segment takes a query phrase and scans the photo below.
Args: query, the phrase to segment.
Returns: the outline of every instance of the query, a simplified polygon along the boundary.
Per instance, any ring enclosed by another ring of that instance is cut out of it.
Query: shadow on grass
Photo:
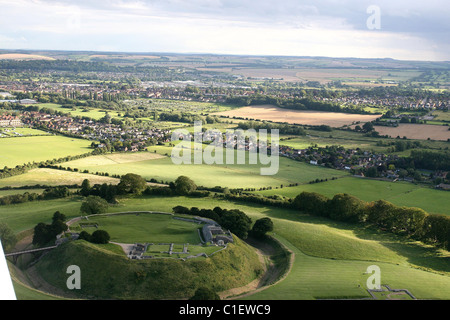
[[[315,216],[311,215],[291,209],[270,207],[256,204],[244,204],[247,206],[258,208],[264,208],[263,214],[271,218],[281,219],[303,223],[322,225],[339,230],[353,232],[354,236],[359,239],[376,241],[390,250],[401,256],[406,258],[406,261],[412,265],[433,271],[450,273],[450,252],[409,238],[406,236],[398,235],[360,224],[355,224],[331,220],[327,218]],[[237,205],[243,205],[243,203],[237,202],[233,202]]]

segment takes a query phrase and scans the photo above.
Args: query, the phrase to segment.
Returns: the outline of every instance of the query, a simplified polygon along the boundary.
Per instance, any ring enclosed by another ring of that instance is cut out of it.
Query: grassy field
[[[212,187],[219,186],[233,188],[259,188],[271,186],[273,187],[295,183],[305,183],[317,178],[321,179],[344,176],[348,174],[344,172],[336,170],[318,167],[280,157],[279,167],[279,171],[276,175],[270,176],[262,176],[260,173],[260,167],[268,167],[268,165],[250,165],[247,159],[246,164],[242,165],[237,164],[231,165],[223,164],[203,165],[185,164],[175,165],[170,157],[156,158],[152,160],[143,160],[141,152],[129,156],[127,162],[122,162],[112,163],[108,160],[98,156],[94,160],[90,157],[63,163],[65,167],[77,168],[91,172],[107,172],[110,174],[117,174],[121,175],[132,172],[140,175],[147,179],[155,178],[158,181],[174,181],[178,177],[182,175],[188,176],[195,181],[197,185]],[[157,147],[149,147],[149,155],[156,153],[162,155],[171,154],[171,149],[167,147]],[[134,156],[137,161],[130,161]]]
[[[122,205],[136,209],[145,207],[145,202],[151,203],[154,210],[169,210],[176,202],[186,206],[196,206],[200,208],[211,208],[218,206],[225,208],[238,208],[247,213],[254,221],[262,217],[270,217],[275,223],[274,235],[288,246],[296,255],[295,263],[287,279],[265,291],[249,297],[251,299],[302,299],[348,297],[367,297],[368,295],[364,288],[368,276],[363,274],[368,266],[374,264],[379,265],[382,271],[382,283],[387,284],[394,288],[407,288],[418,298],[433,298],[446,299],[450,298],[450,270],[448,262],[450,255],[447,251],[439,250],[384,233],[372,231],[350,225],[301,214],[288,210],[277,208],[252,205],[244,205],[232,202],[207,199],[174,198],[168,203],[160,198],[148,198],[148,200],[132,199],[125,201]]]
[[[404,206],[419,207],[430,213],[438,213],[450,215],[450,210],[447,205],[450,201],[450,193],[445,191],[437,190],[426,187],[422,187],[408,182],[391,182],[374,180],[355,177],[346,177],[335,180],[312,184],[306,184],[298,186],[272,190],[259,191],[254,193],[268,196],[273,195],[278,195],[291,198],[295,198],[299,194],[304,191],[319,193],[331,198],[338,193],[346,193],[351,194],[365,201],[373,201],[383,199],[391,202],[397,205]]]
[[[0,137],[2,138],[13,137],[34,136],[51,135],[51,134],[45,131],[40,130],[31,128],[27,128],[25,127],[23,128],[4,128],[0,129]]]
[[[143,108],[149,111],[154,112],[164,112],[169,113],[178,112],[200,114],[207,114],[216,112],[227,111],[236,107],[219,103],[200,102],[192,101],[182,101],[162,99],[137,99],[135,100],[127,100],[123,102],[128,106],[134,108]]]
[[[58,104],[50,103],[43,103],[35,105],[41,108],[48,108],[57,111],[65,113],[70,113],[72,116],[87,117],[97,120],[102,119],[105,115],[107,111],[112,118],[122,118],[119,116],[119,112],[94,108],[75,107],[73,108],[62,108],[62,106]]]
[[[264,217],[270,217],[275,225],[274,236],[288,246],[295,253],[295,261],[290,274],[286,279],[272,287],[248,298],[255,299],[302,299],[364,297],[369,297],[365,287],[367,277],[364,273],[368,266],[375,264],[381,267],[382,283],[397,289],[408,289],[419,299],[450,299],[450,271],[448,261],[450,254],[446,251],[440,250],[382,232],[373,231],[356,226],[307,215],[287,209],[231,202],[212,199],[177,197],[166,198],[160,197],[139,197],[122,200],[120,204],[109,209],[110,212],[150,210],[170,212],[173,207],[179,204],[187,207],[212,208],[218,206],[229,209],[234,208],[242,210],[254,220]],[[49,221],[54,211],[58,210],[70,217],[79,216],[80,199],[69,200],[65,199],[4,207],[0,207],[0,221],[5,221],[16,231],[28,229],[40,220]]]
[[[150,214],[140,214],[138,215],[124,215],[102,216],[90,217],[89,220],[83,220],[71,226],[71,230],[73,229],[79,231],[84,230],[90,233],[94,232],[97,228],[93,227],[80,227],[80,223],[99,224],[97,229],[106,230],[111,236],[111,241],[115,242],[132,244],[133,243],[186,243],[199,244],[201,241],[197,229],[201,226],[197,224],[173,219],[172,215]]]
[[[60,136],[35,136],[31,137],[23,137],[11,139],[0,139],[0,150],[2,150],[0,157],[0,169],[6,166],[10,168],[30,162],[37,162],[82,154],[91,152],[90,145],[91,143],[87,140],[77,139]]]
[[[431,113],[435,116],[436,116],[435,120],[446,121],[450,121],[450,114],[447,110],[447,112],[438,110],[436,110]]]
[[[73,184],[81,185],[84,179],[88,179],[92,184],[90,185],[107,183],[108,184],[115,184],[119,183],[119,179],[103,176],[60,170],[43,168],[39,168],[37,169],[33,169],[24,174],[19,175],[6,178],[0,180],[0,187],[8,187],[6,186],[16,187],[42,185],[48,185],[54,186],[63,185],[75,185]]]

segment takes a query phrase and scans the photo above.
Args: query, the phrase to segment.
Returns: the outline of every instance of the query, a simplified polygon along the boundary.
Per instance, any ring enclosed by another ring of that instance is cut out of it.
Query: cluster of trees
[[[232,209],[230,210],[217,207],[213,209],[200,209],[196,207],[189,208],[181,206],[177,206],[173,208],[173,212],[179,214],[183,214],[204,217],[215,221],[224,228],[228,230],[240,238],[245,239],[248,237],[248,234],[251,229],[252,221],[245,213],[237,209]]]
[[[450,217],[444,215],[430,214],[421,209],[417,208],[400,207],[384,200],[380,200],[368,203],[348,194],[337,194],[331,199],[314,192],[303,192],[294,199],[292,206],[296,209],[315,215],[326,217],[334,220],[355,223],[360,223],[375,227],[385,231],[408,236],[421,241],[443,247],[450,251]]]
[[[18,240],[15,234],[9,226],[5,223],[1,222],[0,225],[0,237],[1,243],[5,252],[13,248],[17,241]]]
[[[147,186],[146,180],[140,176],[132,173],[129,173],[122,176],[118,185],[106,184],[97,184],[93,186],[90,185],[90,181],[87,179],[83,180],[80,191],[80,194],[85,197],[95,197],[100,198],[104,200],[108,203],[117,203],[116,196],[121,195],[130,194],[139,195],[143,193]]]
[[[104,213],[106,212],[109,206],[108,202],[104,199],[98,196],[94,196],[90,195],[82,202],[80,209],[81,212],[87,215],[99,214]]]
[[[55,199],[60,198],[64,198],[70,196],[71,194],[70,190],[66,187],[52,187],[45,189],[42,194],[32,193],[26,192],[22,194],[11,195],[5,196],[0,198],[0,205],[6,205],[23,203],[32,201],[43,200]]]
[[[271,123],[264,121],[265,122],[251,121],[247,121],[238,123],[238,128],[244,130],[252,129],[257,130],[265,129],[270,130],[279,130],[280,135],[281,134],[298,135],[302,136],[306,135],[306,131],[302,126],[285,124],[281,124]]]
[[[260,238],[264,238],[268,232],[273,231],[273,221],[269,218],[262,218],[258,220],[252,225],[252,220],[243,212],[237,209],[233,209],[229,210],[216,207],[213,209],[200,209],[196,207],[189,208],[182,206],[177,206],[173,208],[173,213],[198,216],[213,220],[223,227],[242,239],[246,239],[249,235]]]
[[[32,244],[42,246],[47,244],[52,241],[56,241],[56,236],[67,230],[68,226],[65,224],[66,216],[57,211],[53,215],[51,224],[47,224],[42,222],[36,225],[34,229],[34,234]]]
[[[97,230],[90,234],[86,231],[82,231],[79,236],[78,240],[83,240],[96,244],[105,244],[109,243],[110,237],[109,233],[107,231],[103,230]]]
[[[158,115],[159,121],[179,122],[186,123],[194,123],[194,121],[202,121],[203,124],[205,122],[201,116],[199,115],[192,114],[188,113],[169,113],[163,112]]]
[[[210,192],[206,189],[200,190],[193,180],[186,176],[179,176],[174,182],[170,182],[168,187],[159,187],[149,186],[145,189],[143,193],[147,195],[154,195],[177,196],[181,195],[184,196],[188,196],[186,195],[200,197],[209,196]]]
[[[410,156],[405,158],[401,158],[397,161],[396,165],[397,167],[406,168],[410,167],[417,168],[432,170],[437,170],[450,171],[450,152],[436,152],[425,150],[412,150]]]
[[[217,194],[215,197],[227,199],[225,200],[238,201],[248,203],[254,203],[264,205],[280,207],[285,208],[290,208],[292,204],[290,199],[286,199],[276,195],[266,197],[258,194],[253,194],[241,193],[237,194],[233,193],[226,194]]]

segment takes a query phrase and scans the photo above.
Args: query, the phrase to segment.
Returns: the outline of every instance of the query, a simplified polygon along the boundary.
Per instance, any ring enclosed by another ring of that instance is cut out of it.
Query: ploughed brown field
[[[401,124],[397,127],[393,127],[375,126],[375,130],[379,132],[381,136],[382,135],[387,135],[395,138],[398,136],[402,138],[406,137],[409,139],[418,139],[425,140],[429,138],[432,140],[442,140],[447,141],[447,139],[450,139],[450,134],[449,127],[445,126],[438,125],[416,124]]]
[[[341,127],[345,125],[350,125],[355,122],[359,122],[363,123],[372,121],[380,117],[380,115],[368,115],[352,114],[332,112],[313,111],[307,110],[290,110],[277,107],[270,105],[263,105],[261,106],[250,106],[228,111],[216,113],[213,115],[220,115],[232,117],[239,117],[257,120],[264,120],[276,122],[285,122],[291,124],[316,125],[327,125],[333,127]]]

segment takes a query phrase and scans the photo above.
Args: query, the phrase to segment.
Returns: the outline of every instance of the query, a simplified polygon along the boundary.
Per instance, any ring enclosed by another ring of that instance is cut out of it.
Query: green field
[[[23,137],[11,139],[0,139],[0,150],[2,150],[0,157],[0,168],[7,167],[12,168],[18,165],[22,165],[29,162],[38,162],[48,160],[56,159],[68,156],[73,156],[91,152],[90,146],[91,142],[87,140],[64,137],[65,136],[34,136],[30,137]]]
[[[62,106],[58,104],[50,103],[44,103],[40,104],[37,104],[38,107],[43,108],[47,108],[61,112],[66,113],[70,113],[72,116],[87,117],[97,120],[102,119],[105,115],[107,111],[112,118],[120,118],[119,114],[120,112],[109,110],[105,110],[94,108],[75,107],[73,108],[62,108]]]
[[[99,224],[97,229],[105,230],[111,235],[111,241],[115,242],[132,244],[133,243],[186,243],[199,244],[201,241],[197,229],[201,226],[197,224],[173,219],[172,215],[152,214],[145,214],[143,213],[138,215],[134,214],[106,216],[99,216],[89,217],[89,220],[81,220],[80,223]],[[94,232],[97,228],[93,227],[81,227],[79,222],[70,228],[79,231],[84,230],[90,233]]]
[[[24,127],[22,128],[4,128],[0,129],[0,138],[16,137],[33,136],[52,135],[52,134],[45,131],[40,130],[31,128]]]
[[[450,113],[448,111],[444,111],[436,110],[431,113],[435,116],[436,116],[435,120],[442,121],[450,122]]]
[[[0,180],[0,187],[8,187],[6,186],[16,187],[42,185],[48,186],[69,185],[75,185],[73,184],[81,185],[84,179],[88,179],[92,185],[105,183],[110,184],[115,184],[119,183],[119,179],[104,176],[100,176],[89,174],[61,170],[42,168],[33,169],[24,174],[19,175],[6,178]]]
[[[266,196],[277,195],[294,198],[304,191],[319,193],[331,198],[338,193],[347,193],[355,196],[365,201],[373,201],[383,199],[401,206],[419,207],[430,213],[438,213],[450,215],[450,209],[447,204],[450,203],[450,192],[433,189],[428,187],[424,187],[407,182],[391,182],[374,180],[355,177],[347,177],[334,180],[312,184],[307,184],[280,189],[276,189],[254,192],[257,194],[261,194]]]
[[[146,207],[146,203],[151,203],[155,210],[169,210],[176,202],[188,207],[211,208],[218,206],[225,208],[238,208],[250,216],[254,221],[262,217],[270,217],[274,222],[275,227],[274,232],[275,237],[284,242],[296,255],[294,266],[288,278],[275,286],[249,298],[254,299],[301,299],[347,297],[364,297],[369,296],[364,289],[367,277],[363,274],[369,265],[378,264],[382,271],[382,282],[394,288],[408,288],[417,298],[435,298],[446,299],[450,298],[450,266],[448,262],[450,255],[447,251],[440,250],[385,233],[372,231],[352,225],[297,213],[291,210],[253,205],[243,205],[238,203],[208,199],[174,198],[168,203],[163,198],[127,199],[122,205],[135,210]]]
[[[255,205],[246,205],[229,201],[222,201],[209,198],[204,199],[180,197],[165,198],[161,197],[140,197],[132,199],[123,199],[119,205],[110,208],[109,212],[138,211],[156,210],[170,212],[171,208],[179,204],[187,207],[212,208],[218,206],[229,209],[234,208],[242,210],[254,220],[264,217],[269,217],[275,222],[274,236],[288,246],[295,254],[295,261],[291,271],[287,278],[276,285],[249,297],[253,299],[302,299],[364,297],[370,297],[364,287],[367,277],[364,273],[368,266],[375,264],[381,267],[382,283],[397,289],[407,289],[419,299],[450,299],[450,271],[448,261],[450,253],[440,250],[382,232],[373,231],[356,226],[302,214],[292,210]],[[59,210],[69,218],[79,216],[80,199],[73,201],[64,199],[4,207],[0,207],[0,221],[6,221],[16,232],[28,229],[41,220],[49,221],[54,211]]]
[[[77,168],[81,170],[89,170],[89,172],[107,172],[111,174],[123,175],[127,173],[136,173],[147,179],[155,179],[158,181],[174,181],[178,177],[183,175],[188,176],[196,182],[198,186],[214,187],[219,185],[223,187],[236,188],[253,188],[274,187],[296,183],[305,183],[317,179],[323,179],[348,175],[346,172],[314,166],[307,164],[280,157],[279,167],[279,171],[276,175],[270,176],[262,176],[260,173],[260,167],[267,167],[270,165],[249,165],[247,160],[245,165],[234,164],[212,165],[203,164],[201,165],[187,164],[175,165],[170,157],[165,157],[158,159],[142,161],[138,154],[135,154],[139,161],[133,162],[129,161],[125,163],[106,164],[100,159],[97,165],[94,165],[90,158],[86,158],[67,162],[61,165],[66,167]],[[156,151],[162,154],[170,154],[170,148],[166,147],[150,147],[149,151]]]

